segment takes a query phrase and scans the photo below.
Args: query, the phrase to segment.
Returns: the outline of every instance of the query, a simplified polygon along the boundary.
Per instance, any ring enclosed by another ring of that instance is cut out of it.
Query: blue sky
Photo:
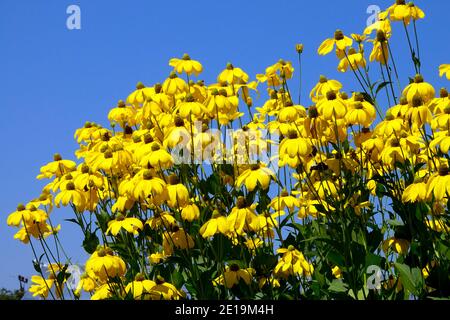
[[[377,0],[363,1],[231,1],[221,2],[199,1],[155,1],[133,0],[126,1],[2,0],[0,4],[2,15],[0,22],[0,94],[2,101],[0,108],[4,118],[1,125],[3,135],[0,162],[2,177],[0,185],[0,287],[14,288],[18,286],[17,275],[22,274],[29,277],[33,274],[31,249],[12,238],[16,230],[6,226],[6,217],[21,202],[25,202],[39,195],[44,183],[35,179],[40,167],[52,159],[54,153],[59,152],[65,157],[75,159],[73,153],[76,148],[72,133],[87,121],[93,121],[106,125],[107,112],[120,99],[125,99],[139,80],[148,85],[163,81],[171,69],[167,64],[171,57],[180,57],[185,52],[203,63],[205,70],[201,78],[213,83],[217,74],[230,62],[242,68],[253,77],[280,58],[293,61],[297,70],[295,44],[300,42],[305,45],[302,74],[303,97],[307,96],[321,74],[340,80],[347,92],[359,89],[351,73],[343,74],[336,71],[337,61],[334,55],[319,57],[316,51],[322,40],[332,36],[336,28],[341,28],[346,34],[363,32],[368,16],[366,8],[373,3],[384,9],[394,1]],[[422,51],[423,73],[426,80],[434,84],[437,89],[448,84],[446,80],[438,77],[438,65],[450,62],[450,47],[447,17],[450,7],[450,3],[444,0],[424,1],[417,0],[417,5],[423,8],[428,17],[418,24]],[[402,28],[397,25],[394,29],[393,49],[404,86],[408,77],[414,75]],[[83,263],[85,256],[81,248],[82,234],[68,222],[63,222],[61,236],[63,243],[75,262]],[[81,7],[81,30],[66,29],[67,7],[73,4]],[[53,219],[60,223],[71,215],[69,210],[61,209],[53,212]],[[296,93],[298,77],[289,86]],[[261,106],[261,100],[254,105]]]

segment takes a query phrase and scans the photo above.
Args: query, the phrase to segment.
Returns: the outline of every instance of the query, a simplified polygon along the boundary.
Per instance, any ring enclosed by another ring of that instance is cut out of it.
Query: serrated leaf
[[[334,279],[328,288],[328,290],[335,292],[337,292],[344,293],[348,291],[348,285],[343,282],[342,279]]]

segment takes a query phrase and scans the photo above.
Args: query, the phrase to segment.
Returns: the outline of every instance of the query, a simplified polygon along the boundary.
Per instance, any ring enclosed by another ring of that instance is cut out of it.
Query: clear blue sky
[[[363,32],[368,16],[366,9],[371,3],[385,8],[395,0],[345,1],[200,1],[155,1],[133,0],[123,1],[89,0],[79,1],[53,0],[0,0],[0,79],[2,150],[0,161],[2,172],[0,187],[0,287],[16,288],[18,273],[29,277],[33,274],[31,249],[12,238],[16,230],[6,226],[6,218],[19,202],[25,202],[39,195],[43,182],[35,180],[41,166],[51,160],[54,153],[59,152],[65,157],[75,158],[73,152],[76,147],[72,134],[88,120],[106,125],[107,112],[120,99],[124,99],[139,80],[149,85],[163,80],[169,73],[168,60],[186,52],[204,64],[203,79],[212,83],[228,61],[248,72],[252,77],[280,58],[296,62],[295,44],[301,41],[305,46],[303,70],[304,98],[317,81],[320,74],[343,81],[346,92],[359,89],[351,74],[342,74],[336,71],[337,63],[334,54],[321,58],[315,53],[322,40],[332,36],[336,28],[342,28],[346,34]],[[425,10],[427,17],[417,25],[421,38],[423,74],[438,89],[449,82],[439,78],[437,68],[441,63],[450,63],[450,43],[448,39],[448,17],[450,2],[444,0],[424,1],[418,0],[417,4]],[[393,48],[404,84],[407,76],[414,76],[402,28],[395,27]],[[85,256],[81,248],[81,233],[68,222],[63,222],[61,234],[63,243],[75,262],[83,263]],[[66,27],[66,8],[73,3],[81,7],[82,29],[69,31]],[[70,211],[62,209],[53,212],[53,219],[60,222],[71,215]],[[289,86],[296,91],[297,78]]]

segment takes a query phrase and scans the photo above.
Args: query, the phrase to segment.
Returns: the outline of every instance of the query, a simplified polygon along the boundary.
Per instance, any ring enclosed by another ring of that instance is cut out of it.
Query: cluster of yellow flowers
[[[243,70],[230,64],[217,76],[217,83],[209,85],[190,79],[203,71],[203,65],[186,54],[180,59],[170,59],[173,70],[164,82],[149,86],[139,83],[125,101],[120,100],[108,115],[112,129],[88,122],[74,133],[80,148],[76,152],[79,164],[55,154],[53,161],[41,168],[38,179],[50,179],[39,198],[19,207],[6,219],[9,226],[21,227],[14,237],[27,244],[31,238],[42,239],[58,233],[60,226],[51,225],[50,214],[54,206],[71,206],[85,235],[90,232],[94,215],[103,239],[86,263],[86,270],[75,292],[80,295],[81,289],[91,293],[93,299],[131,296],[137,299],[177,299],[186,297],[186,293],[156,274],[152,280],[147,267],[162,264],[180,250],[187,254],[219,235],[228,238],[234,246],[244,245],[251,253],[272,243],[276,235],[283,240],[281,221],[314,219],[350,208],[359,216],[375,205],[357,188],[349,192],[344,187],[352,176],[356,176],[374,197],[378,196],[379,178],[394,172],[405,163],[413,168],[414,175],[410,180],[398,176],[390,192],[407,203],[424,202],[431,204],[424,222],[431,229],[439,232],[450,231],[449,223],[443,217],[450,192],[448,153],[450,146],[450,96],[444,88],[436,98],[435,89],[419,74],[404,88],[397,103],[386,111],[385,118],[375,124],[380,108],[367,92],[344,93],[341,82],[321,76],[309,95],[313,104],[306,108],[294,102],[287,84],[295,72],[291,62],[282,60],[269,67],[253,81]],[[403,21],[406,25],[425,16],[417,6],[398,1],[379,16],[380,20],[365,30],[363,35],[346,36],[339,30],[319,46],[318,53],[324,55],[336,48],[339,72],[352,71],[372,90],[363,48],[366,38],[376,30],[370,61],[388,64],[392,21]],[[292,245],[278,247],[278,261],[270,274],[260,274],[253,268],[232,263],[224,267],[213,281],[215,286],[235,287],[241,280],[248,285],[257,277],[260,288],[267,284],[279,286],[279,281],[290,276],[309,277],[314,273],[313,261]],[[217,150],[228,150],[227,142],[210,129],[230,129],[239,122],[239,132],[255,132],[244,139],[244,147],[256,146],[259,153],[268,153],[271,146],[278,145],[278,154],[269,154],[270,161],[252,161],[241,145],[232,145],[231,153],[216,155]],[[193,159],[206,151],[211,160],[223,157],[227,165],[212,163],[211,170],[218,178],[217,184],[229,191],[231,203],[212,189],[204,188],[201,183],[208,180],[208,172]],[[129,265],[114,247],[115,242],[123,241],[130,246],[139,237],[143,248],[132,248],[143,255],[136,258],[141,269],[130,278]],[[61,266],[53,265],[49,279],[34,276],[31,292],[46,298],[55,282],[55,270],[61,270]],[[390,237],[385,239],[383,249],[403,253],[408,250],[409,241]],[[259,107],[253,107],[253,97],[263,83],[267,84],[268,99]],[[179,163],[175,151],[181,146],[190,157],[187,163]],[[270,198],[263,204],[252,197],[257,190]],[[442,65],[438,70],[450,80],[450,65]],[[342,275],[336,265],[332,272],[338,279]],[[277,188],[276,195],[268,196],[269,188]],[[110,280],[119,278],[126,283],[122,285]],[[274,163],[280,168],[277,174],[273,169]],[[359,44],[357,49],[352,47],[354,40]],[[242,105],[246,106],[248,113],[242,111]],[[344,206],[335,207],[340,200]]]

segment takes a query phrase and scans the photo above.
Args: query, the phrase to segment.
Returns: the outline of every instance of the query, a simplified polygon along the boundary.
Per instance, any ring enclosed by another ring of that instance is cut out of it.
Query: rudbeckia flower
[[[120,100],[115,108],[111,109],[108,115],[108,119],[111,123],[115,123],[119,124],[122,128],[125,128],[128,124],[128,126],[132,126],[136,125],[135,118],[136,114],[136,110],[133,108],[125,105],[125,102],[122,100]]]
[[[240,187],[243,183],[245,185],[248,191],[252,191],[259,185],[263,189],[268,189],[271,179],[276,180],[276,175],[268,168],[261,163],[251,165],[249,169],[245,170],[236,180],[236,187]]]
[[[238,197],[236,206],[232,208],[231,213],[227,216],[226,220],[228,225],[228,231],[235,233],[238,235],[242,235],[244,231],[251,231],[253,226],[253,222],[257,217],[255,210],[256,205],[248,206],[244,197]]]
[[[181,208],[185,206],[189,203],[189,192],[185,185],[181,184],[177,175],[173,174],[168,177],[169,183],[167,186],[167,192],[168,196],[167,203],[169,207],[174,208]]]
[[[446,232],[446,233],[450,232],[450,226],[447,224],[446,224],[444,220],[440,219],[432,218],[434,219],[427,219],[425,222],[428,228],[437,232]]]
[[[333,50],[333,49],[336,44],[336,53],[339,58],[345,57],[344,50],[349,47],[353,44],[353,40],[349,37],[345,36],[341,30],[336,30],[334,36],[334,38],[331,38],[324,40],[318,49],[318,54],[321,55],[325,55],[329,53]]]
[[[228,225],[227,218],[216,211],[214,211],[211,219],[205,222],[201,227],[199,231],[203,238],[208,238],[213,236],[218,233],[226,234],[228,231]]]
[[[445,154],[447,154],[450,148],[450,136],[448,135],[448,131],[444,131],[440,132],[436,132],[435,134],[435,138],[430,142],[430,148],[436,150],[436,147],[439,146],[439,149]]]
[[[337,69],[341,72],[347,72],[349,67],[353,70],[357,70],[359,68],[365,68],[366,64],[366,60],[361,52],[356,52],[355,48],[350,48],[347,57],[342,58],[339,64]]]
[[[163,229],[165,230],[170,229],[177,224],[176,219],[172,216],[170,212],[164,211],[162,212],[154,212],[154,213],[153,217],[149,218],[146,222],[150,227],[151,229],[155,230],[159,228]]]
[[[112,250],[110,248],[100,247],[93,253],[86,263],[86,272],[91,278],[98,279],[101,281],[106,281],[110,278],[119,277],[124,276],[126,271],[126,266],[124,261],[118,256],[114,255]]]
[[[386,254],[390,248],[391,249],[395,252],[402,255],[406,254],[409,248],[410,244],[408,240],[391,237],[391,238],[384,240],[382,245],[383,249],[383,250]]]
[[[151,298],[155,300],[162,300],[160,299],[169,300],[180,300],[178,299],[185,297],[184,292],[181,291],[177,289],[174,285],[167,282],[165,280],[163,277],[158,275],[156,281],[155,280],[156,285],[152,288],[151,293]]]
[[[82,212],[84,209],[86,204],[86,200],[82,193],[78,189],[77,191],[73,182],[69,182],[66,186],[66,189],[61,191],[56,195],[55,200],[55,204],[58,208],[62,202],[62,206],[67,206],[70,202],[74,205],[78,212]]]
[[[297,198],[291,195],[285,189],[283,190],[282,190],[279,196],[273,198],[269,205],[271,207],[276,211],[280,211],[285,209],[286,207],[291,212],[293,212],[296,206],[298,209],[300,206],[299,202]]]
[[[411,20],[411,19],[416,20],[423,19],[425,16],[424,12],[413,3],[406,4],[406,0],[396,0],[396,3],[388,8],[388,9],[380,14],[380,18],[384,19],[388,16],[393,21],[403,21],[408,26]]]
[[[412,102],[412,107],[408,109],[405,115],[405,119],[410,123],[413,131],[420,129],[425,124],[429,124],[432,120],[432,114],[427,105],[425,105],[421,97],[417,93]]]
[[[188,234],[184,229],[175,225],[172,226],[172,230],[168,232],[164,232],[163,237],[163,243],[162,243],[164,251],[168,255],[172,255],[174,248],[185,250],[183,249],[191,249],[195,247],[195,243],[191,235]]]
[[[402,200],[404,202],[413,202],[422,201],[426,200],[427,196],[427,187],[426,183],[422,182],[414,182],[414,183],[410,185],[403,191]]]
[[[217,78],[218,83],[219,82],[224,82],[230,84],[237,84],[246,83],[249,81],[249,77],[241,68],[235,67],[230,63],[228,63],[225,70],[222,71]]]
[[[200,211],[198,207],[195,203],[193,203],[185,205],[181,211],[181,217],[185,220],[191,222],[198,219],[200,216]]]
[[[336,119],[340,119],[344,118],[347,112],[347,108],[346,104],[343,99],[336,95],[335,91],[330,91],[326,94],[326,98],[321,100],[317,104],[317,109],[320,115],[324,116],[324,119],[329,120],[334,122]]]
[[[382,30],[378,30],[377,35],[375,39],[369,41],[373,42],[373,48],[369,58],[370,61],[377,61],[381,63],[382,64],[386,65],[389,59],[389,52],[387,42],[388,37],[387,36]]]
[[[337,80],[327,79],[325,76],[321,75],[319,81],[310,92],[310,97],[313,102],[317,102],[322,99],[325,98],[328,92],[332,91],[336,93],[342,88],[342,84],[338,81]]]
[[[44,299],[47,298],[49,293],[52,288],[54,283],[55,283],[55,279],[45,279],[42,277],[37,275],[33,275],[31,278],[32,284],[29,289],[29,292],[33,294],[31,295],[34,297],[39,296]]]
[[[413,106],[413,99],[418,95],[422,100],[425,105],[432,101],[435,97],[435,90],[431,84],[424,82],[424,78],[418,73],[414,78],[414,82],[408,85],[403,91],[403,96],[405,96],[409,104]]]
[[[203,70],[203,68],[199,61],[192,60],[188,54],[184,54],[182,58],[181,59],[175,58],[170,59],[169,64],[170,66],[174,67],[174,71],[175,71],[180,74],[184,72],[188,75],[195,74],[197,77]]]
[[[121,229],[123,229],[130,233],[134,235],[138,235],[139,233],[143,228],[143,224],[139,219],[132,217],[125,217],[122,215],[118,215],[116,219],[108,222],[108,227],[106,231],[106,235],[110,233],[115,236],[119,233]]]
[[[167,94],[167,95],[174,96],[177,94],[188,92],[188,86],[186,82],[182,79],[177,76],[175,72],[171,72],[168,78],[163,82],[162,86],[163,92]]]
[[[126,102],[137,107],[141,105],[146,99],[147,97],[151,96],[154,92],[154,88],[148,87],[145,86],[142,82],[138,82],[136,86],[136,90],[128,96]]]
[[[441,77],[445,75],[449,81],[450,79],[450,64],[441,64],[439,68],[439,76]]]
[[[63,160],[60,154],[55,154],[54,157],[54,161],[47,164],[40,169],[40,173],[37,177],[37,179],[50,178],[54,177],[52,176],[60,177],[69,172],[74,171],[76,167],[76,163],[70,160]]]
[[[46,221],[48,217],[45,211],[37,209],[33,204],[27,208],[23,204],[19,204],[16,210],[8,216],[7,221],[8,226],[19,226],[22,221],[26,223],[41,222]]]
[[[149,295],[154,287],[156,286],[156,282],[155,282],[151,280],[145,279],[144,275],[139,273],[135,276],[135,280],[127,284],[126,288],[125,286],[125,291],[127,294],[131,294],[133,298],[138,300],[143,299],[149,298]]]
[[[216,286],[219,285],[223,285],[229,289],[230,289],[236,285],[239,284],[240,280],[243,280],[245,284],[250,285],[253,278],[253,274],[255,273],[254,269],[250,268],[242,269],[236,264],[232,264],[229,266],[225,266],[224,274],[213,280],[213,284]]]
[[[287,248],[281,248],[277,250],[277,253],[282,254],[282,256],[277,264],[274,269],[274,274],[277,276],[286,278],[290,275],[295,275],[308,276],[312,274],[314,270],[313,266],[307,261],[301,252],[296,249],[291,245]]]
[[[364,127],[369,127],[376,118],[376,111],[373,105],[368,102],[364,100],[363,96],[360,94],[355,94],[352,100],[348,104],[348,111],[345,117],[348,124],[355,125],[360,125]]]
[[[167,192],[166,183],[161,179],[153,176],[150,170],[145,170],[143,174],[141,180],[137,181],[133,192],[135,199],[139,199],[141,201],[145,201],[148,199],[156,205],[160,205],[167,196]]]
[[[450,179],[449,170],[448,166],[441,165],[437,173],[433,174],[429,179],[427,183],[427,198],[433,195],[436,201],[440,201],[444,199],[444,197],[448,197],[450,194]]]

